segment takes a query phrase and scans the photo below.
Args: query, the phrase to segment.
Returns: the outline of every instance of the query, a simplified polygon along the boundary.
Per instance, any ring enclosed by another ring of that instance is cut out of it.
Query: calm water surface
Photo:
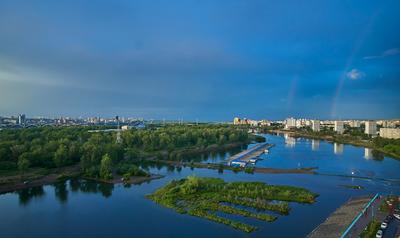
[[[303,139],[295,140],[287,137],[267,135],[267,141],[276,144],[257,166],[288,168],[317,166],[320,173],[351,175],[367,176],[374,179],[363,179],[338,176],[271,174],[249,174],[226,171],[222,174],[212,170],[184,168],[180,171],[166,168],[151,168],[152,172],[167,175],[163,178],[139,185],[129,187],[106,185],[80,180],[73,180],[46,186],[33,188],[0,195],[0,225],[1,237],[170,237],[304,237],[310,232],[341,204],[353,196],[376,193],[400,193],[399,175],[400,161],[388,158],[378,161],[365,154],[364,148],[349,146],[340,146],[320,141],[317,146],[315,141]],[[250,234],[235,230],[229,227],[199,218],[178,214],[171,210],[160,206],[145,198],[145,195],[151,193],[171,180],[185,177],[189,175],[208,176],[219,177],[228,181],[262,181],[268,183],[301,186],[320,194],[315,204],[307,205],[292,203],[290,216],[280,216],[276,222],[268,223],[245,218],[235,218],[247,223],[259,226],[259,230]],[[221,162],[229,155],[221,153],[202,158],[206,161]],[[350,190],[341,185],[364,185],[364,190]],[[381,179],[396,179],[391,181]]]

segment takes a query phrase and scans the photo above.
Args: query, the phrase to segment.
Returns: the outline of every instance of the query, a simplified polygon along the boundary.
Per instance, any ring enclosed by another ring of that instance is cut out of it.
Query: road
[[[385,214],[381,213],[378,208],[382,200],[380,196],[370,205],[359,219],[353,228],[352,228],[347,237],[357,237],[362,233],[365,228],[372,220],[374,218],[378,220],[382,220],[385,218]]]

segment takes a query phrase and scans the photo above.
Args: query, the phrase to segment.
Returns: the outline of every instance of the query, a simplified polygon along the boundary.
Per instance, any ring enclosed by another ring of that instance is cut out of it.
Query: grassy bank
[[[367,226],[365,230],[361,233],[359,237],[362,238],[375,238],[376,236],[376,234],[380,227],[380,222],[376,221],[378,220],[372,220]]]

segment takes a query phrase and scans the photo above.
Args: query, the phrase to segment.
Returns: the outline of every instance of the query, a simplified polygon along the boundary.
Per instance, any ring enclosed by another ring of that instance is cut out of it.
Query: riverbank
[[[81,170],[79,165],[72,165],[74,166],[69,166],[61,168],[51,169],[46,170],[40,169],[34,169],[22,175],[18,175],[0,176],[0,193],[12,192],[12,191],[40,186],[51,184],[61,179],[76,177],[81,176]]]
[[[133,176],[128,180],[123,180],[123,176],[115,176],[111,179],[109,180],[99,179],[97,178],[81,177],[85,179],[103,183],[114,184],[124,183],[125,184],[139,184],[153,180],[158,179],[165,177],[164,175],[154,174],[149,175],[151,176]]]
[[[387,156],[391,157],[395,159],[400,160],[400,154],[392,153],[391,153],[387,151],[382,148],[375,146],[371,141],[367,140],[362,140],[351,138],[344,139],[342,137],[339,139],[331,135],[319,135],[311,134],[313,135],[303,132],[296,131],[278,130],[269,130],[265,133],[276,134],[287,134],[291,136],[291,137],[300,138],[300,137],[309,139],[324,140],[330,142],[334,142],[342,144],[347,144],[356,146],[361,147],[369,148],[377,151]]]
[[[67,179],[72,178],[81,178],[98,182],[113,184],[123,183],[126,184],[139,184],[150,181],[155,179],[159,179],[164,177],[163,175],[153,174],[149,176],[133,176],[128,180],[122,180],[122,176],[116,175],[110,180],[105,180],[97,178],[93,178],[82,176],[81,169],[79,165],[75,165],[62,168],[53,169],[45,171],[39,170],[30,172],[23,175],[13,175],[0,177],[0,194],[14,191],[24,189],[52,184],[58,181]]]
[[[160,178],[164,177],[163,175],[153,174],[149,176],[131,176],[130,180],[126,181],[121,180],[123,176],[114,173],[113,178],[108,180],[83,176],[80,164],[75,164],[75,165],[52,169],[38,168],[31,168],[23,174],[16,170],[10,171],[5,171],[0,174],[0,193],[4,193],[22,189],[51,184],[57,182],[58,180],[76,177],[80,177],[94,181],[112,184],[122,183],[129,184],[138,184]],[[195,147],[174,151],[175,154],[180,154],[180,156],[192,156],[206,153],[224,151],[246,145],[252,141],[249,141],[245,143],[231,143],[219,146],[218,145],[214,145],[203,148],[199,148]],[[153,161],[156,156],[151,156],[144,160]]]

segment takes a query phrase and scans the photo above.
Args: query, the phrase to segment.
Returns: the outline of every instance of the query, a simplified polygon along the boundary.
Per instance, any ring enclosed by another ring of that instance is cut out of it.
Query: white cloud
[[[352,69],[352,70],[346,73],[346,75],[349,79],[353,80],[357,80],[363,78],[365,75],[365,73],[357,69]]]
[[[369,59],[373,59],[384,58],[390,56],[392,56],[400,54],[400,49],[398,48],[391,48],[393,49],[389,49],[383,52],[379,55],[367,56],[362,59],[364,59],[368,60]]]

